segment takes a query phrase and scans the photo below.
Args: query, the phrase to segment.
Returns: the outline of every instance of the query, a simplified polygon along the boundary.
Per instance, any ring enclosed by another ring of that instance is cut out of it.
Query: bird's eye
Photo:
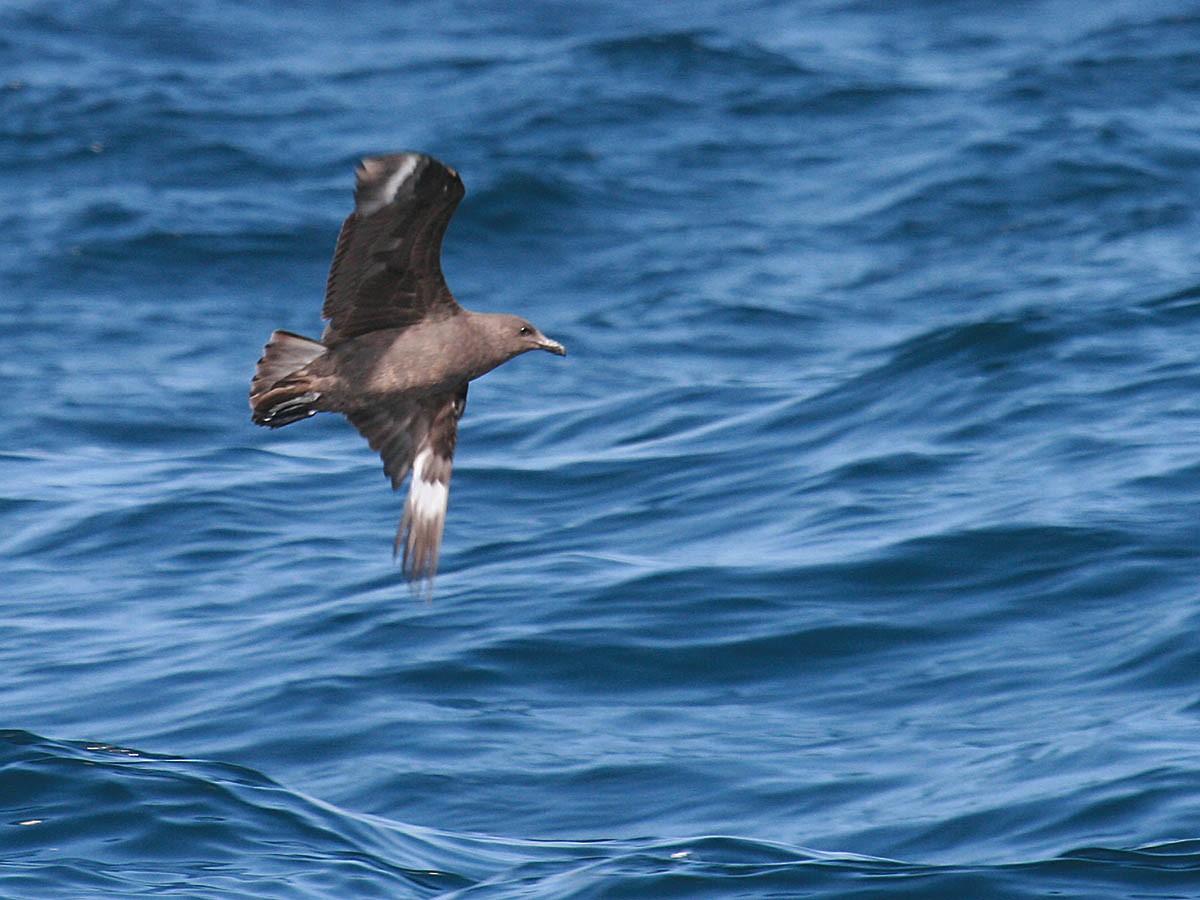
[[[527,326],[522,326],[519,330],[519,334],[524,335],[528,335],[532,333],[531,329]]]

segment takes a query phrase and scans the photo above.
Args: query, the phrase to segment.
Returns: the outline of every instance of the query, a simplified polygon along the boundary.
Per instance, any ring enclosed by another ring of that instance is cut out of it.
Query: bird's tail
[[[316,404],[320,397],[312,378],[305,373],[305,368],[327,350],[321,343],[289,332],[277,330],[271,336],[257,365],[250,389],[250,402],[253,423],[274,428],[283,426],[313,415],[318,409]]]

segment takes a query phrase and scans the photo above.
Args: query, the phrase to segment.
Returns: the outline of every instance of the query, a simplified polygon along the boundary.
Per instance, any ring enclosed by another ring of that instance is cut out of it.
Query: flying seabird
[[[356,172],[355,208],[342,226],[330,268],[322,314],[327,323],[319,342],[282,330],[273,332],[255,371],[249,395],[253,423],[277,429],[320,412],[341,412],[381,456],[394,490],[413,473],[394,547],[409,580],[433,583],[445,521],[458,421],[464,412],[469,382],[525,351],[540,349],[562,356],[566,349],[519,316],[472,312],[459,305],[445,283],[440,262],[442,240],[450,218],[466,191],[457,172],[434,158],[419,153],[400,153],[364,159]]]

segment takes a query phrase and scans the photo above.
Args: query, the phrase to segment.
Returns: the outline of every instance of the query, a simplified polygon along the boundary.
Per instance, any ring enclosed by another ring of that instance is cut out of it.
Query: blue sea
[[[1200,877],[1200,7],[1170,0],[611,2],[14,1],[0,9],[0,898],[30,898],[487,898],[1197,898]],[[468,188],[443,248],[447,281],[467,308],[519,313],[570,348],[566,359],[529,353],[475,382],[461,428],[442,563],[432,600],[409,590],[390,552],[402,505],[368,446],[341,417],[323,416],[274,432],[251,425],[246,397],[253,366],[274,327],[319,336],[324,280],[361,156],[405,149],[428,151],[459,170]]]

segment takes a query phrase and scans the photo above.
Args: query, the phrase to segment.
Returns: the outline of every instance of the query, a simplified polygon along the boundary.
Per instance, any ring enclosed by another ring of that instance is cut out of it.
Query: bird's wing
[[[330,269],[322,315],[329,321],[321,342],[328,346],[375,330],[406,327],[430,315],[453,314],[459,307],[445,284],[440,261],[442,240],[452,214],[466,191],[457,173],[432,157],[411,152],[364,159],[356,172],[355,209],[343,223]]]
[[[411,469],[412,477],[402,519],[394,543],[395,553],[401,557],[402,570],[410,580],[431,583],[436,572],[446,513],[453,459],[457,441],[457,423],[465,408],[467,385],[454,392],[433,396],[407,407],[346,413],[347,418],[383,458],[385,471],[397,489]]]

